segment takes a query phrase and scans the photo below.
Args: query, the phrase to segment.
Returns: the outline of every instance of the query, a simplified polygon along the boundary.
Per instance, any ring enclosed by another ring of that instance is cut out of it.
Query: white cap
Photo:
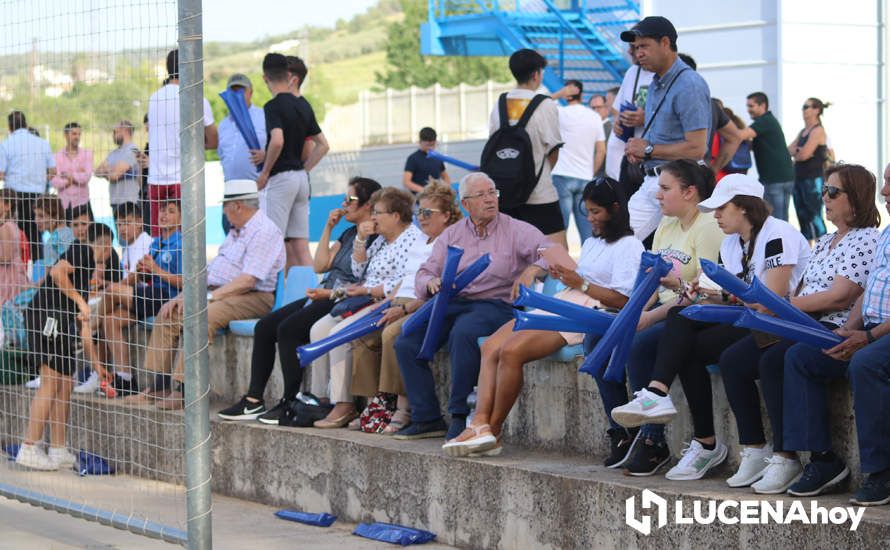
[[[224,194],[222,202],[249,199],[258,197],[258,192],[256,182],[252,180],[244,179],[234,179],[225,181],[224,188]]]
[[[710,198],[703,201],[698,204],[699,210],[703,212],[710,212],[726,204],[736,196],[751,196],[763,199],[764,189],[762,184],[753,177],[745,174],[728,174],[721,179],[717,184]]]

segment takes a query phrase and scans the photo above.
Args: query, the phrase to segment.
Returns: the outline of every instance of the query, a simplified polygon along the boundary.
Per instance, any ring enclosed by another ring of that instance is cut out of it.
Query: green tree
[[[506,58],[501,57],[421,56],[420,51],[420,26],[427,18],[427,3],[423,0],[401,0],[401,6],[405,16],[402,21],[390,25],[387,32],[386,53],[387,66],[384,73],[376,72],[376,81],[383,86],[398,89],[404,89],[411,86],[428,87],[437,83],[446,87],[452,87],[462,83],[477,85],[488,81],[507,82],[511,80]]]

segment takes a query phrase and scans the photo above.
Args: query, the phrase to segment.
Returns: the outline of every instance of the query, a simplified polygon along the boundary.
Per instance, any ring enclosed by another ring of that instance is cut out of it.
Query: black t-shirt
[[[424,186],[428,185],[428,178],[431,177],[438,179],[445,170],[445,166],[443,162],[436,159],[428,158],[426,154],[422,150],[418,149],[407,158],[404,170],[412,173],[411,181],[419,185]]]
[[[267,135],[267,143],[269,143],[272,129],[278,128],[282,130],[284,138],[284,144],[281,152],[271,171],[271,175],[286,171],[302,169],[301,154],[306,138],[322,133],[309,102],[302,97],[296,97],[290,93],[280,93],[264,105]]]
[[[351,258],[353,251],[354,240],[357,235],[357,227],[353,225],[344,231],[338,239],[340,247],[332,262],[331,267],[325,276],[322,282],[322,287],[328,289],[333,289],[338,280],[342,285],[358,282],[359,278],[353,274],[351,264]],[[377,235],[371,235],[366,242],[366,247],[370,247]]]
[[[73,268],[71,279],[75,289],[86,300],[88,296],[91,278],[95,269],[95,263],[92,248],[87,244],[75,240],[59,260],[68,262]],[[77,305],[72,301],[54,284],[52,277],[49,273],[38,290],[29,307],[33,311],[45,315],[51,314],[62,315],[66,314],[73,315],[78,311]]]

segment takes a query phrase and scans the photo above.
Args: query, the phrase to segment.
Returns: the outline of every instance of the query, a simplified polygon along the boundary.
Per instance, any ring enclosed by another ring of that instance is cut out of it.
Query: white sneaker
[[[743,447],[740,454],[741,460],[738,470],[735,474],[726,480],[728,486],[733,488],[746,487],[762,478],[767,465],[766,461],[772,454],[772,449],[770,445],[767,445],[762,448],[748,447]]]
[[[58,464],[52,459],[36,445],[21,444],[15,460],[16,464],[30,469],[46,471],[53,471],[59,468]]]
[[[100,385],[98,376],[97,372],[93,370],[87,380],[80,384],[76,386],[73,390],[74,393],[85,394],[89,394],[94,393],[98,390]]]
[[[65,448],[63,447],[50,447],[48,453],[48,457],[56,463],[59,468],[72,468],[76,461],[76,457]]]
[[[799,460],[774,455],[766,459],[767,466],[764,471],[762,478],[751,486],[755,493],[764,494],[778,494],[783,493],[801,477],[803,468]]]
[[[33,379],[25,383],[25,387],[28,389],[38,389],[40,386],[40,377],[38,376]]]
[[[727,447],[718,440],[713,450],[706,450],[699,441],[693,439],[683,451],[679,463],[668,471],[665,477],[670,480],[696,480],[701,478],[712,468],[725,461],[728,451]]]
[[[616,423],[627,428],[637,427],[647,423],[654,424],[667,424],[678,414],[669,395],[662,397],[644,388],[634,393],[635,399],[624,405],[612,409],[611,416]]]

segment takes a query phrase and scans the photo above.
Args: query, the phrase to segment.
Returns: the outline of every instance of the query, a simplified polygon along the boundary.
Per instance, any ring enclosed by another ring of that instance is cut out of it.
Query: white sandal
[[[490,450],[496,447],[498,443],[496,438],[491,432],[491,427],[487,424],[476,426],[468,425],[463,432],[471,431],[474,435],[470,439],[459,440],[463,434],[445,443],[442,448],[446,455],[454,457],[463,457],[473,454],[482,453]],[[488,433],[481,433],[486,430]]]

